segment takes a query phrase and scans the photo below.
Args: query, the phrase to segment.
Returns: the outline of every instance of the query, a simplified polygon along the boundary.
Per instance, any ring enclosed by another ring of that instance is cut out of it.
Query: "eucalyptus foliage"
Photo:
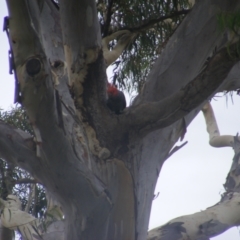
[[[152,65],[161,53],[167,41],[186,15],[188,11],[183,11],[190,8],[188,1],[184,0],[176,1],[170,0],[164,1],[160,0],[138,1],[103,1],[99,0],[97,3],[99,21],[101,25],[102,37],[104,37],[120,30],[128,30],[133,33],[137,33],[137,37],[128,47],[121,56],[118,61],[112,64],[113,70],[113,75],[111,80],[121,88],[130,92],[135,91],[139,92],[141,89],[151,69]],[[110,49],[114,47],[117,41],[113,41],[110,45]],[[170,16],[171,21],[164,21],[167,16]]]

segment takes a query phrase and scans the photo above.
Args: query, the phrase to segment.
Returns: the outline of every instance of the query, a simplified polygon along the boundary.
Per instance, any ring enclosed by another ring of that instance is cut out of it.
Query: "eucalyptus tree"
[[[24,223],[19,220],[20,231],[26,239],[31,238],[24,231],[25,225],[32,238],[57,239],[146,239],[147,235],[149,218],[156,182],[164,161],[177,149],[170,151],[179,138],[183,139],[187,127],[208,100],[218,92],[238,90],[240,84],[237,77],[239,57],[238,21],[240,1],[214,0],[190,1],[121,1],[63,0],[56,2],[45,0],[32,1],[28,0],[6,0],[10,16],[5,19],[5,29],[9,37],[11,70],[15,75],[15,101],[22,103],[35,137],[3,122],[0,123],[0,157],[26,170],[35,180],[46,188],[48,201],[48,210],[55,218],[54,227],[49,220],[44,229],[40,221],[29,217],[26,213],[12,206],[17,200],[11,194],[7,202],[1,201],[5,214],[9,208],[20,219],[25,219]],[[190,220],[184,217],[174,220],[148,234],[150,239],[208,239],[237,224],[237,220],[227,222],[215,215],[214,222],[209,213],[208,217],[193,215]],[[112,64],[115,66],[112,82],[120,87],[137,90],[138,94],[131,105],[118,115],[110,111],[106,105],[107,97],[106,90],[108,81],[105,69]],[[221,211],[226,201],[234,201],[238,195],[236,186],[226,189],[237,193],[222,199],[219,205]],[[211,116],[207,123],[214,122],[210,107],[204,107],[205,116]],[[5,227],[10,223],[3,218]],[[52,210],[57,206],[57,212]],[[229,141],[223,143],[230,145]]]

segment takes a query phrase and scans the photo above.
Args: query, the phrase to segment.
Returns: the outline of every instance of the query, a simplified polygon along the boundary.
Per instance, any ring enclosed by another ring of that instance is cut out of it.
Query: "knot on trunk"
[[[29,60],[28,61],[26,64],[26,69],[27,73],[31,76],[37,75],[40,72],[42,64],[41,64],[40,60],[36,58],[33,58]]]

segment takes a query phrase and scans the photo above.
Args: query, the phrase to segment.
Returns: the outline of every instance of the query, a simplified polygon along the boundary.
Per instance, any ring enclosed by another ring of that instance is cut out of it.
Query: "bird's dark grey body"
[[[109,109],[117,114],[120,114],[126,107],[126,100],[124,95],[122,91],[117,90],[117,93],[114,93],[108,92],[107,107],[108,105]]]

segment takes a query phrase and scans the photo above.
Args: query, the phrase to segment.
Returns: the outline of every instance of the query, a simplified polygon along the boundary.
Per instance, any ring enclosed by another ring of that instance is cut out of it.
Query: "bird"
[[[126,107],[126,101],[125,96],[123,92],[117,89],[117,87],[112,84],[108,83],[107,86],[107,97],[108,95],[107,101],[107,105],[110,110],[116,114],[120,114]]]

